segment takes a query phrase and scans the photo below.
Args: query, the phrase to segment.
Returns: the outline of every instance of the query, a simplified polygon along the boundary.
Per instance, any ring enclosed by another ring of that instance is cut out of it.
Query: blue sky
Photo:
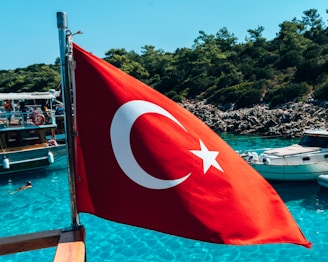
[[[294,17],[301,19],[304,11],[312,8],[317,9],[326,24],[328,17],[325,10],[328,9],[328,2],[321,0],[277,0],[273,1],[259,0],[105,0],[0,0],[1,5],[0,12],[0,70],[13,69],[39,63],[53,64],[59,53],[58,33],[56,15],[59,10],[67,13],[69,29],[73,32],[81,30],[84,34],[74,37],[74,41],[85,49],[100,57],[104,57],[105,52],[112,48],[124,48],[128,51],[134,50],[139,53],[142,46],[153,45],[157,49],[173,52],[178,48],[186,47],[190,48],[202,29],[206,34],[215,34],[224,26],[242,42],[248,34],[247,30],[263,26],[265,29],[262,35],[271,41],[279,31],[279,24],[285,21],[291,21]]]

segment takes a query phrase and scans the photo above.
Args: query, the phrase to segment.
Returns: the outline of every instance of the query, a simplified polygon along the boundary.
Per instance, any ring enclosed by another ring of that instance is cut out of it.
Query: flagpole
[[[67,16],[65,12],[57,12],[57,25],[59,33],[60,59],[61,70],[62,88],[62,94],[63,100],[65,107],[65,126],[66,142],[68,162],[69,186],[70,191],[70,195],[71,217],[72,227],[76,227],[80,225],[78,211],[77,213],[76,199],[75,182],[74,159],[75,154],[74,145],[74,141],[73,139],[74,135],[72,119],[72,99],[71,94],[72,84],[75,79],[71,79],[74,74],[70,71],[74,69],[70,58],[72,46],[70,46],[71,42],[66,40],[71,37],[71,33],[68,29]]]

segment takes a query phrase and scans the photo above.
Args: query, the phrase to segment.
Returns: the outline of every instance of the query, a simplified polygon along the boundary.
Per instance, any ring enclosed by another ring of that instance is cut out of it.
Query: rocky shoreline
[[[300,137],[305,129],[318,129],[327,128],[326,122],[328,113],[328,102],[323,102],[319,103],[314,101],[312,102],[306,102],[288,103],[279,108],[273,109],[269,109],[269,105],[257,105],[251,108],[247,108],[235,110],[230,109],[223,111],[217,107],[204,101],[187,100],[189,101],[183,101],[182,106],[194,114],[215,131],[219,133],[222,132],[226,132],[236,134],[253,134],[265,136],[293,138]]]

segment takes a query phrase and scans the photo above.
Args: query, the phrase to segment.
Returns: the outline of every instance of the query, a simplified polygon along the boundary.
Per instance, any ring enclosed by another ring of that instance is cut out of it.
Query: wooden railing
[[[78,228],[63,229],[53,230],[34,233],[20,235],[0,238],[0,255],[6,255],[16,253],[29,251],[46,248],[57,246],[56,253],[54,259],[55,262],[79,262],[86,261],[85,238],[85,230],[83,226],[76,227]]]

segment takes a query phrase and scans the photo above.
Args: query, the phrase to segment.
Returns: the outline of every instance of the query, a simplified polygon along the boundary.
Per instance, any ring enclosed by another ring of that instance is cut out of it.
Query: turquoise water
[[[85,214],[80,215],[81,222],[86,228],[87,261],[111,261],[118,262],[133,261],[137,262],[146,261],[157,261],[161,262],[174,261],[260,261],[280,261],[328,261],[328,228],[326,224],[328,220],[328,189],[320,187],[316,182],[297,182],[289,183],[281,182],[272,184],[284,201],[305,235],[314,244],[311,249],[289,244],[238,246],[218,245],[179,238],[151,231],[115,223]],[[48,169],[0,177],[0,214],[1,220],[0,237],[45,230],[64,228],[70,225],[69,199],[67,181],[67,159],[63,157],[57,161],[55,165]],[[287,145],[298,142],[294,140],[264,139],[258,137],[223,135],[221,136],[235,149],[274,147]],[[6,261],[52,261],[55,252],[55,248],[41,250],[0,257],[0,262]],[[13,194],[9,194],[28,180],[32,180],[33,188]]]

